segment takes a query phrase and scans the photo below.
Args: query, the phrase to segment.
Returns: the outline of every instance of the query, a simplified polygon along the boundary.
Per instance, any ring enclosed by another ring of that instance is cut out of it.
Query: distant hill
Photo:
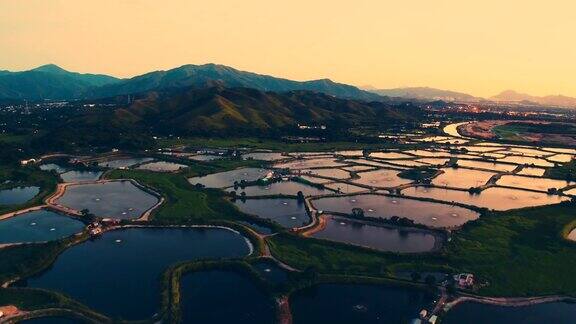
[[[377,102],[366,103],[362,101],[343,99],[321,93],[300,90],[282,93],[268,92],[247,88],[228,88],[218,86],[202,89],[189,88],[164,91],[153,91],[143,94],[128,107],[116,110],[113,122],[120,125],[137,124],[166,131],[191,134],[222,133],[234,134],[239,131],[249,133],[267,132],[286,127],[294,127],[300,123],[318,125],[347,126],[365,123],[379,123],[383,125],[400,121],[415,120],[418,115],[416,111],[405,110]]]
[[[150,91],[134,95],[129,105],[121,106],[127,100],[127,95],[96,100],[96,102],[121,104],[119,109],[87,110],[70,118],[63,124],[59,124],[34,141],[34,147],[71,148],[77,145],[96,147],[134,148],[149,147],[152,134],[183,136],[191,135],[227,137],[234,136],[252,136],[277,138],[284,135],[315,134],[335,138],[349,138],[348,129],[352,126],[386,128],[419,121],[423,117],[423,113],[417,106],[407,103],[395,105],[379,102],[369,102],[339,98],[321,93],[301,90],[281,93],[269,92],[246,88],[226,88],[221,85],[209,88],[197,89],[192,87]],[[300,130],[297,124],[305,124],[311,126],[326,126],[326,130]]]
[[[468,94],[453,91],[424,87],[407,87],[405,88],[381,89],[370,89],[371,92],[378,94],[382,96],[408,98],[426,100],[462,101],[476,101],[480,99]]]
[[[257,89],[263,91],[283,92],[301,90],[320,92],[337,97],[368,101],[381,101],[385,99],[380,96],[353,86],[334,82],[328,79],[324,79],[301,82],[238,70],[228,66],[213,64],[203,65],[186,65],[170,70],[152,72],[94,89],[89,93],[89,97],[100,98],[142,92],[152,90],[159,90],[171,88],[186,87],[203,88],[218,85],[229,87],[241,87]]]
[[[572,107],[576,107],[576,98],[559,95],[541,96],[543,97],[534,96],[517,92],[512,90],[506,90],[497,95],[490,98],[490,99],[495,101],[518,102],[530,102],[543,105],[551,106]]]
[[[53,100],[80,98],[92,87],[97,87],[117,82],[118,79],[107,75],[91,74],[84,74],[67,71],[53,64],[49,64],[28,71],[18,72],[0,71],[0,99],[25,99],[32,100],[55,99]]]
[[[91,74],[82,74],[67,71],[55,65],[50,64],[42,66],[32,70],[21,72],[0,71],[0,99],[26,99],[31,100],[54,99],[70,99],[105,98],[119,95],[134,94],[154,90],[185,87],[203,88],[215,86],[254,88],[263,91],[283,92],[301,90],[320,92],[337,97],[367,101],[387,101],[387,99],[373,93],[365,91],[353,86],[334,82],[328,79],[322,79],[302,82],[237,70],[231,67],[216,64],[194,65],[186,65],[166,71],[155,71],[128,79],[118,79],[107,75]]]

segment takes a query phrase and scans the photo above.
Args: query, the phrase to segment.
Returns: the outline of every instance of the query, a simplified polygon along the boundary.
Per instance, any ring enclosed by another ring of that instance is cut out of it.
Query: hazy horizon
[[[401,1],[358,1],[353,5],[346,2],[321,0],[311,3],[301,0],[278,4],[260,0],[244,1],[214,1],[200,4],[177,0],[160,3],[148,0],[114,1],[109,0],[87,3],[68,0],[33,0],[24,2],[7,0],[0,3],[0,45],[4,51],[0,58],[0,70],[18,71],[52,63],[74,72],[107,74],[119,77],[130,77],[155,70],[165,70],[187,64],[222,64],[246,71],[297,80],[328,79],[358,86],[370,85],[376,88],[427,87],[463,92],[482,97],[489,97],[508,89],[537,96],[562,94],[576,97],[574,84],[576,45],[569,41],[576,26],[572,13],[576,11],[576,3],[563,0],[552,4],[534,3],[514,0],[504,3],[493,0],[473,4],[450,0],[432,2],[423,0]]]

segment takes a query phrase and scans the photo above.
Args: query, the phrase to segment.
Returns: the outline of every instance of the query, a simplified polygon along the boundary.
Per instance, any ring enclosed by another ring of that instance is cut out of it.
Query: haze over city
[[[187,64],[219,63],[245,70],[298,80],[326,78],[359,86],[369,85],[378,88],[391,88],[409,86],[427,86],[469,93],[476,96],[489,97],[508,89],[540,96],[556,94],[576,96],[574,84],[576,47],[571,39],[576,28],[576,2],[564,0],[551,2],[521,1],[460,1],[454,0],[432,1],[421,0],[401,1],[360,0],[352,3],[347,1],[308,1],[298,0],[282,3],[256,0],[242,1],[187,1],[179,0],[163,2],[143,0],[121,1],[104,0],[96,2],[63,0],[59,1],[1,1],[0,6],[0,69],[15,71],[29,69],[51,62],[72,71],[109,74],[119,77],[128,77],[160,69],[168,69]]]

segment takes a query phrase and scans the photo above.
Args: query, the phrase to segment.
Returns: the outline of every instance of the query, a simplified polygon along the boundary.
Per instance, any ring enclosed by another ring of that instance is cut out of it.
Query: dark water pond
[[[576,314],[576,304],[560,302],[555,302],[528,306],[518,307],[509,307],[490,305],[475,303],[464,303],[456,306],[445,315],[442,321],[443,324],[454,324],[467,323],[472,324],[476,323],[481,324],[487,323],[500,324],[516,323],[529,324],[554,323],[555,324],[569,324],[575,322]]]
[[[256,286],[252,280],[246,276],[234,272],[213,270],[191,273],[184,276],[181,283],[182,313],[182,323],[233,323],[238,324],[247,323],[275,323],[276,315],[274,301]]]
[[[300,227],[310,222],[310,218],[306,212],[304,204],[294,199],[248,199],[244,201],[239,199],[234,202],[242,212],[260,217],[264,219],[269,219],[276,222],[286,228]]]
[[[87,322],[80,320],[67,317],[55,316],[51,317],[43,317],[25,320],[18,323],[25,324],[82,324]]]
[[[40,191],[40,187],[31,186],[26,187],[18,187],[7,189],[0,190],[0,205],[13,205],[25,203],[35,197]]]
[[[255,223],[244,221],[239,221],[239,223],[243,224],[249,227],[258,233],[266,235],[272,234],[273,232],[274,231],[270,228]]]
[[[26,213],[0,221],[0,244],[27,242],[40,242],[54,240],[74,234],[83,230],[85,224],[71,217],[66,216],[47,210],[39,210]]]
[[[260,259],[252,264],[256,271],[257,271],[267,280],[274,284],[280,284],[285,283],[288,279],[288,272],[272,260]]]
[[[158,202],[158,198],[142,190],[129,181],[115,181],[103,183],[74,185],[69,186],[63,196],[58,199],[56,203],[79,210],[87,209],[92,213],[101,217],[109,217],[121,219],[130,219],[139,217]]]
[[[27,286],[54,290],[64,293],[109,316],[127,319],[143,319],[151,317],[158,311],[160,300],[160,275],[171,264],[182,261],[209,258],[240,257],[250,254],[250,248],[243,236],[226,229],[132,228],[105,233],[101,238],[71,247],[60,255],[52,267],[40,275],[27,280]]]
[[[428,231],[413,229],[403,229],[376,224],[366,223],[341,217],[326,215],[326,228],[321,231],[314,234],[313,237],[325,239],[367,247],[383,251],[399,252],[403,253],[412,252],[427,252],[433,250],[436,244],[441,244],[438,237]]]
[[[412,319],[418,317],[418,312],[432,301],[432,298],[421,291],[402,288],[372,285],[336,284],[323,284],[295,293],[290,300],[294,324],[311,324],[324,323],[341,324],[360,323],[364,324],[379,323],[407,323]]]

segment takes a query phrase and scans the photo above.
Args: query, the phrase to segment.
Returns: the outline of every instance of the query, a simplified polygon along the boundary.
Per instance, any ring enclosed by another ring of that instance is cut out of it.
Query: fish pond
[[[13,205],[22,204],[30,200],[40,193],[40,188],[35,186],[22,186],[8,189],[4,189],[0,190],[0,205]]]
[[[545,178],[537,178],[521,176],[513,175],[503,175],[497,182],[498,185],[513,187],[523,189],[529,189],[542,191],[546,191],[550,188],[561,189],[569,185],[576,184],[575,182],[570,182],[562,180],[558,180]]]
[[[139,165],[136,169],[158,172],[174,172],[187,167],[186,165],[175,163],[163,161],[155,161],[157,162],[152,162]]]
[[[242,212],[259,217],[263,219],[268,219],[277,223],[284,227],[289,228],[300,227],[306,225],[311,221],[305,209],[304,203],[294,199],[275,199],[250,199],[244,200],[236,199],[235,204]]]
[[[262,258],[252,263],[253,268],[266,280],[273,284],[280,284],[285,283],[288,279],[288,272],[277,264],[277,263],[269,259]]]
[[[99,179],[103,172],[99,171],[81,171],[73,170],[60,174],[60,176],[64,182],[70,183],[73,182],[78,182],[95,181]]]
[[[355,183],[371,186],[378,187],[394,187],[412,182],[412,180],[400,178],[398,175],[400,171],[390,170],[377,170],[375,171],[371,171],[359,173],[360,178],[352,180]]]
[[[67,167],[62,167],[61,165],[54,163],[45,163],[47,164],[42,164],[38,167],[42,170],[45,171],[54,171],[59,174],[66,172],[69,170]]]
[[[46,210],[39,210],[25,213],[0,221],[0,244],[32,242],[40,242],[54,240],[69,236],[82,231],[84,227],[84,223],[76,219]]]
[[[418,318],[418,314],[422,308],[429,305],[434,298],[422,291],[402,288],[373,285],[347,284],[322,284],[296,292],[291,296],[290,301],[294,324],[313,324],[322,323],[341,324],[360,323],[365,324],[388,323],[408,323],[411,319]]]
[[[245,159],[250,159],[268,161],[273,161],[290,158],[289,156],[286,156],[281,153],[273,152],[252,152],[241,156]]]
[[[442,242],[442,238],[426,230],[402,228],[344,218],[330,215],[325,215],[325,228],[318,232],[312,235],[313,237],[366,247],[381,251],[397,252],[402,253],[409,253],[428,252],[440,248]]]
[[[76,245],[64,251],[50,268],[37,276],[29,278],[25,282],[27,286],[58,291],[66,294],[96,310],[112,317],[132,320],[151,318],[160,308],[160,277],[169,265],[183,261],[209,258],[214,259],[246,256],[251,252],[251,248],[243,236],[226,229],[214,228],[130,228],[107,232],[102,237]]]
[[[63,196],[58,199],[57,203],[74,209],[79,211],[86,209],[91,213],[97,216],[124,219],[131,219],[140,217],[146,211],[153,207],[158,201],[157,197],[144,191],[135,185],[130,181],[111,181],[103,183],[74,185],[68,186]]]
[[[416,223],[432,227],[441,228],[459,226],[471,220],[477,219],[480,215],[476,212],[469,209],[451,205],[389,196],[365,194],[367,195],[360,195],[340,197],[333,197],[317,199],[312,201],[313,205],[319,210],[341,213],[350,214],[353,208],[361,208],[367,217],[384,218],[388,219],[394,216],[410,219]]]
[[[486,184],[495,173],[483,171],[474,170],[459,168],[443,168],[444,173],[443,173],[433,179],[432,182],[434,185],[441,186],[453,187],[457,188],[468,189],[472,187],[476,187],[481,186]]]
[[[182,323],[258,323],[274,323],[276,319],[276,305],[273,299],[257,286],[254,281],[245,275],[230,271],[211,270],[190,273],[183,276],[180,288],[182,316]]]
[[[154,160],[151,158],[127,158],[123,159],[119,159],[107,161],[102,162],[98,164],[99,166],[104,167],[115,169],[117,169],[128,168],[132,166],[149,162]]]
[[[545,193],[540,193],[523,190],[495,187],[488,188],[477,194],[471,194],[467,191],[452,190],[440,188],[420,187],[413,187],[402,190],[403,195],[426,198],[431,198],[448,202],[454,202],[501,211],[512,209],[539,206],[559,203],[569,199],[556,195],[549,195]]]
[[[270,172],[269,170],[254,168],[243,168],[239,169],[223,172],[211,174],[206,176],[196,177],[190,178],[189,182],[194,185],[196,184],[200,184],[210,188],[221,188],[233,186],[235,181],[239,183],[243,180],[248,182],[257,180],[263,177]]]
[[[296,196],[300,190],[305,196],[316,195],[323,195],[333,193],[332,191],[318,188],[297,182],[291,181],[281,181],[283,182],[278,182],[260,186],[260,185],[253,186],[249,186],[244,188],[238,187],[238,189],[232,188],[228,189],[228,191],[235,191],[239,196],[243,191],[248,196],[282,195],[291,195]]]

